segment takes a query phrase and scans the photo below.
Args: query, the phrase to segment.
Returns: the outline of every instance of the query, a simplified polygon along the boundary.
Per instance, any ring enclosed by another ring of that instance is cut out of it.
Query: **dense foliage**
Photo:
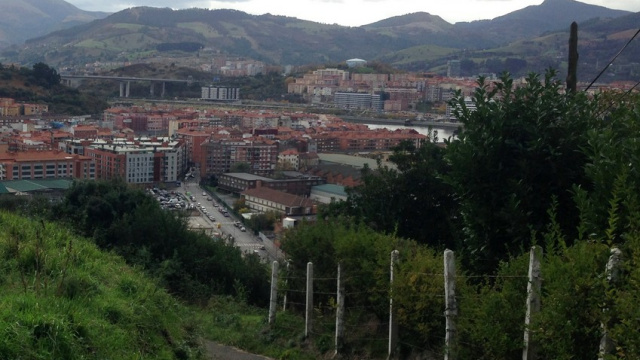
[[[52,213],[54,219],[66,222],[84,236],[91,237],[102,249],[112,249],[132,264],[140,266],[161,280],[170,293],[192,302],[205,302],[214,294],[246,296],[246,300],[254,304],[264,304],[268,298],[268,278],[264,267],[256,256],[242,257],[239,249],[214,240],[205,234],[188,230],[186,219],[174,213],[163,210],[156,201],[142,190],[134,189],[121,182],[76,182],[68,191],[63,202],[57,206]]]
[[[541,358],[557,359],[588,358],[597,356],[604,326],[612,343],[606,359],[639,357],[640,336],[633,329],[639,327],[637,303],[640,298],[637,276],[640,220],[639,181],[640,155],[638,132],[640,100],[637,95],[614,93],[590,97],[583,93],[564,94],[552,71],[543,79],[533,75],[518,87],[506,74],[498,83],[487,83],[480,79],[473,100],[476,110],[467,109],[461,95],[452,101],[455,111],[464,126],[457,139],[448,140],[446,149],[398,147],[391,158],[398,169],[364,170],[363,185],[352,189],[346,203],[326,208],[322,218],[337,223],[362,223],[387,233],[409,237],[429,246],[413,247],[389,234],[386,240],[360,239],[321,224],[311,238],[308,230],[294,230],[283,246],[297,255],[326,264],[342,256],[336,244],[348,241],[375,248],[381,243],[397,245],[401,259],[396,276],[402,283],[394,285],[404,351],[419,349],[422,354],[442,352],[444,344],[433,332],[444,331],[442,320],[442,257],[429,250],[442,245],[455,249],[460,263],[457,278],[459,353],[461,359],[510,359],[521,356],[527,283],[528,251],[533,244],[543,249],[541,312],[534,315],[530,329]],[[383,255],[360,251],[355,268],[367,268]],[[610,250],[615,247],[621,250],[619,270],[606,270]],[[364,284],[381,283],[386,274],[367,273],[373,278]],[[373,294],[381,288],[363,284],[359,291]],[[444,219],[449,228],[433,223],[434,219]],[[430,210],[425,211],[414,201],[417,197]],[[345,237],[326,242],[323,237]],[[421,234],[443,234],[433,238]],[[381,246],[383,253],[390,251],[388,246]],[[307,250],[295,249],[295,243]],[[442,199],[434,203],[425,199]],[[437,242],[448,237],[450,242]]]
[[[12,98],[20,102],[46,103],[49,107],[49,112],[53,114],[82,115],[100,113],[108,107],[106,102],[90,94],[82,93],[75,89],[69,88],[60,84],[60,76],[56,70],[43,63],[36,63],[31,70],[25,67],[19,68],[0,65],[0,97]]]
[[[426,143],[417,150],[412,143],[406,142],[395,149],[389,160],[397,165],[397,168],[379,167],[375,170],[367,168],[363,171],[362,185],[347,190],[349,196],[345,203],[335,203],[327,210],[328,214],[339,214],[358,219],[377,231],[391,233],[437,247],[454,247],[455,227],[453,222],[454,200],[451,187],[442,180],[449,170],[444,160],[444,150],[433,142]]]
[[[451,167],[450,173],[446,175],[446,182],[453,186],[459,203],[464,245],[460,249],[469,254],[468,261],[482,261],[474,266],[482,271],[495,268],[496,262],[509,254],[516,254],[530,246],[549,221],[547,213],[553,201],[557,202],[558,222],[563,229],[573,235],[578,219],[571,192],[572,186],[587,186],[584,170],[587,156],[580,150],[589,143],[585,135],[589,130],[599,128],[595,115],[595,104],[583,93],[560,95],[561,82],[554,80],[555,72],[549,71],[543,80],[537,75],[530,75],[522,86],[516,87],[512,79],[505,75],[491,87],[481,79],[473,96],[475,111],[466,108],[462,95],[454,99],[455,113],[463,124],[457,138],[448,144],[446,157]]]

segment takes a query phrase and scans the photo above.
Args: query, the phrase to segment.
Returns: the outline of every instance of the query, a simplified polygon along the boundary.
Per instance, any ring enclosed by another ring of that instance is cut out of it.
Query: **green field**
[[[180,28],[188,29],[193,31],[204,36],[204,37],[209,39],[218,38],[222,36],[221,34],[207,24],[199,22],[191,22],[187,23],[178,23],[176,26]]]

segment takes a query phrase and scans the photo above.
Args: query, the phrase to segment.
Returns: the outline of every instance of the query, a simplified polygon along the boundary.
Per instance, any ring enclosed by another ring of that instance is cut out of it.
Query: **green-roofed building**
[[[313,186],[311,189],[310,199],[323,203],[328,204],[335,201],[345,201],[347,198],[347,194],[344,186],[337,185],[333,184],[325,184],[323,185]]]
[[[15,195],[45,195],[46,197],[59,198],[63,196],[65,190],[71,187],[73,180],[71,179],[63,179],[59,178],[57,179],[20,180],[0,181],[0,195],[8,196]]]

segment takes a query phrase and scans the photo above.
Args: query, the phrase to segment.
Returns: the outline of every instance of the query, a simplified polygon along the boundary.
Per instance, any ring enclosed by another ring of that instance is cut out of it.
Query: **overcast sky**
[[[541,4],[543,0],[214,0],[65,0],[83,10],[94,11],[116,12],[131,7],[140,6],[169,7],[175,9],[198,8],[221,9],[234,9],[257,15],[268,13],[293,17],[323,23],[350,26],[361,26],[394,16],[417,12],[427,12],[441,17],[451,23],[484,19],[491,19],[528,6]],[[640,11],[640,0],[584,0],[580,2],[635,12]]]

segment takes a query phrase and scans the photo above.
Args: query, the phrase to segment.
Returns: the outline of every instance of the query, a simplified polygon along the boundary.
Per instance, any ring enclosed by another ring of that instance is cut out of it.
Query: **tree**
[[[527,61],[522,59],[514,58],[506,58],[504,62],[504,69],[502,70],[512,73],[520,73],[525,69],[527,65]]]
[[[516,89],[509,74],[504,74],[491,90],[482,77],[472,98],[477,110],[473,111],[465,106],[463,97],[460,93],[452,102],[455,114],[464,125],[457,138],[448,144],[447,159],[452,167],[446,181],[454,188],[461,207],[463,248],[467,259],[475,270],[488,271],[496,267],[498,261],[529,247],[549,221],[547,213],[554,199],[558,202],[559,226],[569,234],[574,234],[578,219],[571,193],[573,185],[587,186],[584,170],[586,158],[579,150],[587,145],[586,133],[590,129],[598,127],[595,114],[595,102],[589,100],[584,93],[564,94],[560,92],[562,83],[554,79],[555,71],[548,70],[543,81],[537,74],[529,75],[525,85]]]
[[[251,164],[250,164],[246,162],[238,162],[231,165],[229,172],[236,173],[250,173],[251,171]]]
[[[472,75],[477,72],[477,65],[473,60],[467,59],[462,59],[460,63],[460,67],[463,74],[468,75]]]
[[[40,62],[33,65],[33,74],[38,84],[46,88],[50,88],[54,86],[59,84],[61,79],[60,75],[58,74],[56,70],[41,62]]]
[[[237,295],[238,283],[247,290],[247,300],[254,304],[264,304],[269,290],[266,269],[253,257],[243,258],[240,249],[213,240],[204,233],[189,231],[185,218],[177,213],[163,210],[155,199],[139,189],[131,188],[124,182],[89,181],[75,183],[52,213],[54,220],[65,221],[78,232],[93,239],[100,248],[111,250],[120,255],[129,263],[141,267],[160,280],[171,293],[191,302],[205,301],[215,294]]]
[[[444,150],[434,143],[428,142],[417,149],[411,142],[404,142],[395,149],[389,160],[397,165],[397,168],[381,167],[374,170],[367,168],[363,169],[362,185],[347,190],[348,198],[344,204],[337,203],[328,207],[327,214],[343,214],[354,217],[378,231],[413,239],[424,244],[452,247],[454,243],[454,226],[452,221],[455,210],[455,204],[451,187],[440,178],[449,171],[444,159]]]

